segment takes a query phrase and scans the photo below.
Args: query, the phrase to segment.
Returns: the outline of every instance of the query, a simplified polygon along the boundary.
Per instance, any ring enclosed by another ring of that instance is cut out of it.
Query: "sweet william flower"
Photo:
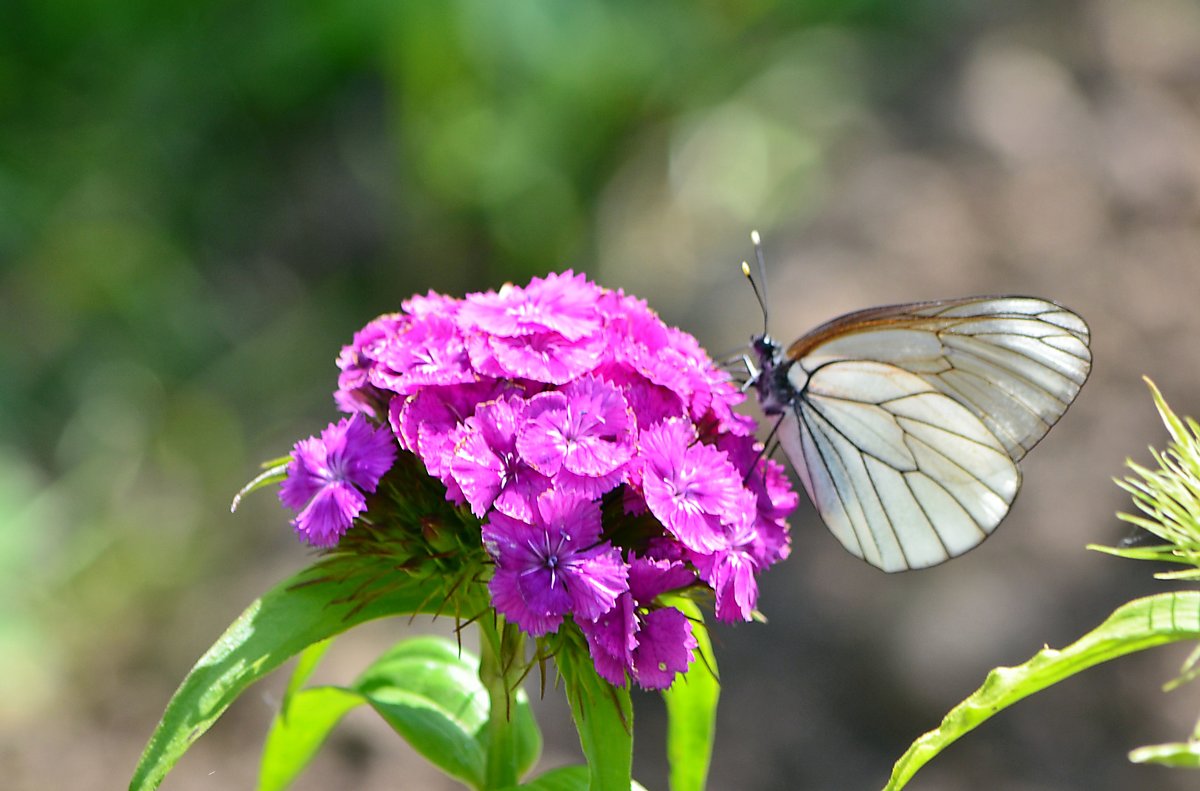
[[[601,287],[569,271],[457,299],[432,292],[403,301],[402,310],[373,320],[341,351],[336,404],[353,416],[296,446],[281,497],[300,512],[294,524],[309,543],[332,548],[352,527],[397,452],[408,454],[389,497],[371,499],[371,532],[338,548],[345,553],[395,540],[406,558],[421,554],[448,575],[460,568],[464,587],[484,586],[495,612],[539,640],[567,629],[584,636],[598,673],[613,683],[664,689],[693,662],[695,643],[688,618],[659,599],[668,590],[708,591],[720,620],[750,619],[757,601],[757,576],[790,551],[786,517],[797,501],[779,464],[762,458],[753,419],[733,411],[745,396],[689,334],[668,326],[640,299]],[[448,501],[449,514],[426,518],[399,500],[423,470],[426,502]]]
[[[626,401],[616,386],[589,375],[572,382],[559,391],[541,393],[530,401],[526,421],[517,438],[517,449],[530,466],[549,478],[560,488],[594,498],[620,484],[624,468],[634,454],[635,424]]]
[[[602,290],[587,281],[584,275],[568,271],[561,274],[550,274],[545,279],[535,278],[525,289],[508,283],[497,292],[467,295],[459,312],[459,318],[466,327],[480,330],[495,337],[517,337],[552,332],[571,342],[593,335],[602,327],[598,301]]]
[[[693,660],[697,642],[691,631],[691,624],[680,611],[672,607],[652,607],[654,600],[663,593],[691,585],[696,574],[679,561],[633,558],[629,567],[629,590],[621,595],[613,609],[594,621],[579,621],[598,673],[617,686],[625,685],[628,673],[639,686],[648,689],[664,689],[669,687],[677,673],[684,672]]]
[[[645,499],[649,509],[685,547],[699,553],[708,553],[729,546],[729,528],[741,528],[752,516],[754,497],[745,487],[741,477],[725,453],[712,446],[698,442],[695,427],[680,419],[669,419],[643,434],[641,442],[644,454],[642,481]]]
[[[365,507],[365,494],[375,492],[379,481],[395,461],[397,448],[388,430],[374,428],[362,414],[356,414],[327,427],[319,436],[297,442],[287,469],[287,477],[280,490],[280,499],[287,506],[300,512],[293,522],[296,531],[311,545],[325,547],[334,545]]]
[[[537,471],[517,451],[517,430],[525,421],[527,402],[519,397],[512,396],[480,404],[473,415],[466,420],[450,461],[451,474],[476,516],[483,517],[491,507],[509,517],[531,523],[535,518],[535,505],[538,495],[550,488],[551,480]]]
[[[595,619],[612,609],[618,596],[627,588],[628,569],[617,550],[605,542],[600,542],[600,512],[597,503],[550,491],[538,499],[537,517],[531,524],[494,512],[483,528],[483,543],[496,562],[496,569],[489,586],[496,609],[534,636],[556,631],[565,615],[572,614],[585,619]]]

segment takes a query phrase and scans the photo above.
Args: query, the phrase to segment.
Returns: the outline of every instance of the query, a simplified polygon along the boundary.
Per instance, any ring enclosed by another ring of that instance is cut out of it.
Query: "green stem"
[[[518,747],[517,736],[512,719],[514,701],[524,661],[523,636],[518,628],[501,620],[497,623],[485,618],[480,620],[481,638],[480,678],[488,692],[490,705],[488,727],[487,762],[484,788],[489,789],[507,788],[518,784]]]

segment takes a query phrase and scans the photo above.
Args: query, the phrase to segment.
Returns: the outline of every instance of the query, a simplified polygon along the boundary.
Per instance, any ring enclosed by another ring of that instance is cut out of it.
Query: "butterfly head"
[[[768,415],[782,415],[791,407],[798,395],[796,388],[789,378],[789,371],[794,361],[786,357],[782,348],[767,332],[768,314],[766,296],[766,277],[765,258],[759,233],[754,230],[751,234],[758,266],[758,282],[756,282],[748,263],[742,261],[742,271],[753,291],[761,309],[763,318],[763,331],[751,339],[752,358],[748,355],[745,360],[750,375],[746,387],[755,389],[764,413]]]
[[[751,348],[753,359],[747,358],[747,364],[751,374],[748,385],[753,387],[757,393],[761,408],[766,415],[782,415],[794,404],[798,394],[795,387],[789,377],[789,370],[795,362],[785,356],[779,344],[766,333],[752,337]]]

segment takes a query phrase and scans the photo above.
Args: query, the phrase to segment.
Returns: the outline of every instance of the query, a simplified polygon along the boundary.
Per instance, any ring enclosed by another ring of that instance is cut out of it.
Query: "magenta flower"
[[[492,507],[504,515],[527,522],[534,522],[536,497],[550,487],[550,479],[535,470],[517,451],[517,431],[524,421],[528,403],[517,397],[510,397],[480,404],[473,415],[464,421],[461,436],[450,459],[450,473],[459,486],[475,515],[481,517]]]
[[[474,335],[470,337],[467,345],[471,363],[480,373],[501,378],[525,379],[557,385],[564,384],[594,369],[600,359],[604,338],[599,335],[573,341],[553,331],[520,336]]]
[[[729,622],[737,620],[750,620],[757,601],[758,589],[756,575],[759,566],[749,550],[755,538],[753,530],[747,530],[732,538],[729,546],[708,555],[693,554],[691,558],[700,578],[712,588],[715,594],[715,613],[718,620]]]
[[[342,348],[336,363],[341,371],[338,381],[338,388],[334,395],[336,403],[341,410],[348,413],[361,412],[376,418],[374,403],[378,401],[385,403],[387,399],[369,382],[371,370],[375,366],[380,345],[409,322],[409,317],[398,313],[381,315],[355,334],[351,344]]]
[[[557,630],[568,613],[592,621],[612,609],[618,596],[626,590],[628,570],[618,551],[606,542],[600,542],[600,513],[597,503],[548,492],[538,499],[538,519],[531,524],[494,512],[483,527],[483,542],[497,566],[489,587],[496,609],[535,637]]]
[[[641,439],[643,460],[642,485],[646,503],[650,510],[685,547],[699,553],[709,553],[729,546],[727,526],[742,528],[753,516],[754,498],[744,487],[741,476],[723,451],[698,442],[695,428],[685,420],[670,419],[643,433]]]
[[[450,465],[461,420],[473,412],[476,404],[496,397],[503,389],[497,382],[490,381],[475,384],[446,387],[428,387],[409,397],[397,396],[392,398],[388,411],[389,421],[401,448],[415,453],[424,463],[428,472],[447,485],[447,499],[462,503],[464,496],[451,474]]]
[[[697,643],[687,618],[674,607],[652,607],[653,599],[665,592],[685,587],[695,582],[697,576],[681,562],[635,558],[629,566],[629,591],[621,595],[612,610],[593,621],[579,621],[580,626],[586,638],[598,673],[612,684],[624,686],[627,673],[644,689],[664,689],[669,687],[677,673],[685,672],[693,660]]]
[[[396,445],[388,430],[374,428],[360,413],[327,426],[319,438],[313,437],[297,442],[287,469],[287,477],[280,490],[280,499],[287,506],[300,512],[293,522],[295,529],[310,545],[326,547],[335,545],[365,507],[365,493],[374,492],[381,477],[391,468],[396,456]]]
[[[601,316],[597,305],[601,290],[586,280],[585,276],[568,271],[560,275],[552,273],[544,279],[534,278],[528,287],[522,288],[507,284],[497,292],[471,294],[466,297],[459,312],[459,318],[466,327],[478,329],[492,336],[509,337],[547,333],[554,333],[569,341],[576,341],[595,333],[601,328]]]
[[[370,381],[378,388],[406,396],[425,386],[465,384],[476,380],[463,339],[454,320],[439,315],[431,314],[402,328],[382,341],[375,352],[376,364],[370,371]]]
[[[301,512],[293,524],[307,541],[333,547],[363,509],[399,447],[425,468],[437,493],[462,510],[414,529],[411,512],[391,513],[392,500],[372,499],[372,524],[403,546],[467,528],[452,540],[412,548],[450,564],[447,546],[479,552],[463,561],[492,568],[487,584],[494,610],[536,637],[567,627],[583,632],[598,673],[613,683],[664,689],[692,662],[696,643],[686,617],[657,600],[662,592],[687,587],[711,588],[718,620],[748,619],[757,603],[758,575],[790,552],[787,517],[797,501],[780,464],[762,458],[753,419],[732,410],[745,396],[693,337],[664,323],[645,302],[568,272],[457,299],[432,292],[403,301],[402,312],[379,317],[362,329],[340,354],[337,405],[354,416],[297,445],[280,497]],[[385,416],[394,438],[371,425]]]
[[[544,475],[554,479],[556,486],[594,499],[621,483],[622,469],[634,454],[634,419],[618,387],[587,375],[570,383],[561,390],[541,393],[531,400],[526,414],[527,420],[517,438],[517,449],[528,464]]]
[[[764,568],[788,557],[790,550],[787,517],[797,506],[799,496],[791,487],[783,465],[762,455],[763,448],[752,436],[724,435],[718,439],[717,447],[727,452],[729,459],[743,476],[746,486],[756,497],[754,529],[747,548],[758,566]]]

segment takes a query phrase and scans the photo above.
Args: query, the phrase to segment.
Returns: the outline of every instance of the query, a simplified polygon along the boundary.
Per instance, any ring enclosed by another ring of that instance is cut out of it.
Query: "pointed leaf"
[[[1135,600],[1120,607],[1099,626],[1063,650],[1043,649],[1021,666],[997,668],[990,672],[982,687],[948,713],[938,728],[921,736],[897,762],[885,791],[900,789],[925,764],[950,744],[1004,708],[1027,696],[1092,666],[1127,654],[1180,640],[1200,639],[1200,591],[1185,591],[1157,595]]]
[[[532,781],[504,790],[511,791],[518,789],[522,791],[588,791],[589,774],[586,766],[569,766],[558,768],[545,773]],[[642,785],[634,781],[631,785],[631,791],[647,791]]]
[[[304,649],[300,654],[284,695],[281,711],[286,712],[292,697],[302,689],[333,642],[332,638],[311,645]]]
[[[287,787],[301,772],[323,744],[329,733],[347,712],[367,702],[361,694],[340,687],[326,686],[300,690],[292,694],[289,704],[276,715],[265,742],[260,768],[258,791],[278,791]]]
[[[148,743],[131,780],[130,791],[154,790],[177,760],[249,685],[310,645],[364,622],[387,616],[426,611],[439,604],[445,578],[419,579],[397,570],[395,558],[334,556],[282,583],[253,603],[227,630],[191,670],[168,704],[162,720]]]
[[[696,661],[686,675],[679,674],[670,688],[663,693],[668,715],[667,738],[667,753],[670,770],[669,779],[671,791],[700,791],[704,788],[712,752],[715,729],[717,704],[720,693],[716,661],[700,609],[690,600],[677,596],[664,599],[671,605],[681,610],[689,619],[698,644]]]
[[[1171,743],[1141,747],[1129,752],[1129,761],[1136,763],[1153,763],[1178,768],[1188,768],[1195,769],[1200,768],[1200,741],[1191,741],[1180,743]]]
[[[628,689],[615,687],[598,676],[586,650],[579,645],[565,646],[555,655],[589,771],[589,787],[591,791],[626,791],[631,786],[633,712]]]
[[[476,787],[482,787],[487,753],[485,739],[490,704],[486,689],[478,677],[479,658],[446,639],[439,637],[421,637],[402,641],[394,646],[363,673],[355,685],[381,716],[421,754],[448,774]],[[517,774],[528,770],[536,760],[541,748],[541,739],[525,692],[520,689],[514,697],[512,716],[517,736],[520,767]]]

